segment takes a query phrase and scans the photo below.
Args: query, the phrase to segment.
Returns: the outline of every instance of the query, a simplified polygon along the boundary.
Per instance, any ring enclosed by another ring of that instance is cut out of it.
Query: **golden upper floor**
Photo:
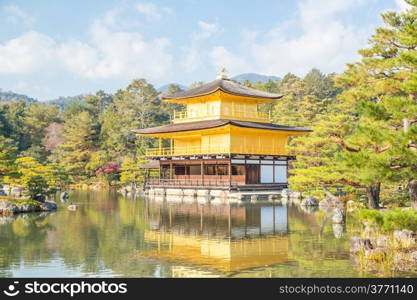
[[[283,96],[253,89],[239,84],[227,78],[219,78],[219,79],[199,87],[185,91],[162,97],[166,102],[184,104],[186,107],[184,111],[174,112],[173,118],[173,123],[178,123],[217,119],[224,119],[248,121],[263,122],[270,122],[270,113],[260,111],[259,106],[266,103],[279,99]]]
[[[147,149],[146,155],[151,157],[166,156],[176,156],[206,154],[241,154],[274,155],[287,155],[286,147],[288,136],[305,134],[311,131],[305,128],[291,127],[265,123],[242,121],[238,121],[219,119],[221,120],[211,120],[172,124],[133,131],[139,134],[151,137],[158,137],[160,141],[158,147]],[[169,147],[164,147],[162,141],[169,140]]]

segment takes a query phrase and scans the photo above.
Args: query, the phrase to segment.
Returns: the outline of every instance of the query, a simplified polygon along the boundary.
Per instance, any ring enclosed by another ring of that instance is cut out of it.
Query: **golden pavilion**
[[[309,133],[311,129],[272,124],[268,113],[260,111],[260,105],[269,103],[279,100],[283,95],[265,92],[241,85],[221,74],[216,80],[195,88],[162,97],[165,102],[185,105],[185,110],[180,112],[174,112],[171,124],[150,128],[133,130],[140,135],[159,139],[159,147],[147,149],[146,155],[153,162],[149,165],[159,168],[159,178],[147,181],[147,187],[200,188],[239,190],[264,190],[279,189],[287,187],[288,161],[295,158],[287,154],[286,145],[289,137]],[[163,147],[164,143],[170,147]]]

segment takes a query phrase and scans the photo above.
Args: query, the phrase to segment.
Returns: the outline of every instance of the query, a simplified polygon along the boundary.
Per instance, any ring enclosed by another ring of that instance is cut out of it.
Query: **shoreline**
[[[25,199],[13,198],[7,197],[9,198],[0,198],[0,215],[8,216],[21,213],[40,212],[53,211],[57,210],[57,204],[53,201],[48,201],[42,202],[33,200]]]

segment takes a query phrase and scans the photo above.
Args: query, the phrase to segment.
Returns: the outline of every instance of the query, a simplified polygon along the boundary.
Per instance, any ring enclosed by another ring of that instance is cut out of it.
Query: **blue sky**
[[[127,0],[81,0],[64,1],[42,0],[33,1],[21,0],[0,0],[0,88],[26,94],[41,100],[92,92],[101,89],[110,92],[126,87],[133,78],[146,78],[157,87],[172,82],[187,84],[198,80],[208,81],[213,80],[222,66],[227,67],[230,76],[248,72],[282,76],[289,72],[302,76],[315,66],[326,73],[343,71],[345,64],[357,60],[357,50],[364,47],[376,26],[381,25],[380,13],[387,10],[403,10],[407,8],[402,0],[268,0],[258,1],[236,0],[176,0],[131,1]]]

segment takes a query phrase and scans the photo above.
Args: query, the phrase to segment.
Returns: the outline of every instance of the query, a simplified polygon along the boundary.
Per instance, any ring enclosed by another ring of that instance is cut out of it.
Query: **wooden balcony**
[[[286,152],[276,148],[269,145],[253,145],[255,144],[247,145],[231,145],[213,144],[215,145],[201,146],[180,147],[150,148],[147,149],[145,155],[148,157],[177,156],[201,155],[232,154],[240,154],[263,155],[287,155]]]
[[[198,112],[194,112],[191,114],[186,111],[174,111],[172,118],[173,123],[179,123],[197,121],[203,120],[218,119],[227,119],[240,120],[260,122],[271,122],[271,112],[249,111],[232,111],[228,113],[214,114],[210,114],[205,111]]]

